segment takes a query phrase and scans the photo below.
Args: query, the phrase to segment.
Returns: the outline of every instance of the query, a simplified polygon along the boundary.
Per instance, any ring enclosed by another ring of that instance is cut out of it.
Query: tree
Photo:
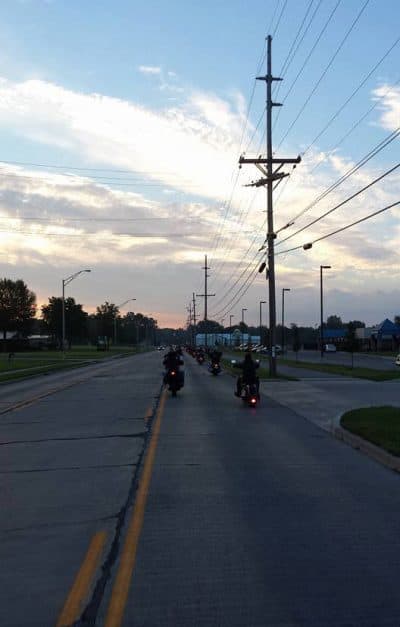
[[[215,333],[220,333],[224,332],[224,327],[220,324],[217,322],[213,320],[201,320],[197,325],[197,333],[210,333],[208,334]]]
[[[343,328],[343,323],[340,316],[334,315],[329,315],[327,319],[326,324],[326,328],[332,329],[336,329]]]
[[[400,327],[400,315],[395,315],[394,318],[394,324],[399,325]]]
[[[365,328],[366,326],[365,322],[363,322],[358,320],[349,321],[349,322],[347,326],[351,324],[355,329],[360,328]]]
[[[77,339],[83,339],[87,337],[87,322],[88,316],[87,312],[83,311],[82,305],[76,303],[74,298],[69,297],[64,300],[65,312],[65,323],[66,337],[71,341],[72,338]],[[62,297],[50,297],[48,304],[42,306],[42,318],[48,330],[58,339],[61,347],[62,337]]]
[[[107,301],[105,303],[97,307],[95,316],[99,323],[100,330],[99,334],[107,337],[111,338],[113,334],[114,322],[119,313],[119,308],[114,304]]]
[[[30,291],[22,279],[15,281],[5,278],[0,280],[0,327],[3,331],[3,337],[5,340],[7,331],[18,331],[25,333],[29,332],[30,326],[36,313],[36,295]]]

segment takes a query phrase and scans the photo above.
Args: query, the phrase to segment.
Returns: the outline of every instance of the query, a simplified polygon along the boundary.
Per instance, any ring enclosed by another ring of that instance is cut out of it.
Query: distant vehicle
[[[268,355],[270,354],[270,350],[268,347],[262,346],[255,351],[258,353]],[[275,345],[275,355],[280,355],[282,352],[282,347],[279,345]]]
[[[395,360],[395,364],[399,366],[400,366],[400,354],[398,354]]]
[[[96,346],[98,351],[106,351],[108,347],[107,340],[107,338],[102,336],[99,336],[97,339]]]
[[[336,346],[333,344],[325,344],[324,347],[324,352],[337,352]]]

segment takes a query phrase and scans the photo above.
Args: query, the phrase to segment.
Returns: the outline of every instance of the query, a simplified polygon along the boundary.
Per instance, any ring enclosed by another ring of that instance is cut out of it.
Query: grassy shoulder
[[[270,377],[269,369],[261,367],[257,371],[258,377],[262,380],[280,379],[284,380],[297,381],[299,380],[295,377],[278,374],[277,377]],[[237,376],[241,373],[240,369],[233,367],[230,359],[222,359],[222,363],[225,370],[226,371]],[[236,356],[232,358],[239,362],[243,360],[243,357],[239,358],[239,360]]]
[[[122,347],[108,350],[109,351],[97,351],[95,347],[74,347],[65,353],[53,351],[41,351],[21,353],[16,353],[10,358],[8,353],[0,354],[0,383],[18,379],[23,379],[42,374],[47,374],[51,372],[76,368],[100,362],[106,359],[118,357],[124,357],[136,354],[136,349]]]
[[[351,377],[365,379],[375,381],[385,381],[389,380],[400,379],[400,368],[398,371],[382,370],[378,370],[367,368],[356,367],[352,368],[347,366],[336,364],[324,364],[300,361],[279,358],[279,363],[301,369],[305,369]]]
[[[345,413],[341,419],[341,426],[345,429],[382,448],[393,455],[400,456],[400,408],[391,406],[383,406],[379,407],[371,407],[354,410]]]

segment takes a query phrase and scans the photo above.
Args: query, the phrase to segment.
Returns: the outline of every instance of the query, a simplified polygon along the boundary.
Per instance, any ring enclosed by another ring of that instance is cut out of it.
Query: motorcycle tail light
[[[252,404],[255,404],[256,403],[256,399],[254,398],[252,398],[251,401]]]
[[[171,374],[173,376],[176,374],[175,371],[172,371]]]

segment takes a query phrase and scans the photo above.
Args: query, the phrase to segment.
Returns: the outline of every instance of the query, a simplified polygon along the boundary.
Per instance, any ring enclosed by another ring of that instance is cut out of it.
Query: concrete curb
[[[379,447],[348,431],[340,426],[334,426],[332,429],[332,434],[338,439],[367,455],[388,468],[397,472],[400,472],[400,458],[391,454]]]

